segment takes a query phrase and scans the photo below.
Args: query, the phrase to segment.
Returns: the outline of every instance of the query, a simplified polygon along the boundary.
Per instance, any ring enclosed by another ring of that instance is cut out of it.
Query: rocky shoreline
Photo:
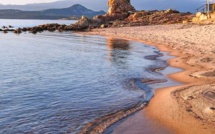
[[[39,32],[48,31],[52,32],[55,31],[63,32],[64,31],[89,31],[96,28],[102,28],[121,27],[142,26],[164,24],[162,25],[169,24],[174,24],[181,23],[190,22],[193,16],[193,14],[189,13],[181,13],[175,10],[167,9],[169,10],[159,11],[156,10],[152,11],[135,11],[135,12],[118,15],[119,14],[111,15],[97,16],[92,19],[83,16],[77,23],[69,25],[63,25],[55,23],[51,24],[46,24],[33,27],[26,27],[15,29],[9,27],[3,26],[0,30],[1,31],[5,33],[9,32],[13,32],[17,34],[19,34],[23,32],[27,32],[35,34]]]
[[[84,16],[74,24],[69,25],[51,24],[46,24],[33,27],[26,27],[15,29],[8,27],[8,28],[4,26],[0,30],[1,31],[5,33],[11,31],[17,34],[19,34],[23,32],[29,32],[35,34],[39,32],[48,31],[52,32],[55,31],[63,32],[64,31],[89,31],[96,28],[102,28],[121,27],[142,26],[150,25],[171,24],[186,23],[191,22],[191,21],[194,16],[194,15],[188,12],[186,13],[180,13],[179,11],[173,10],[171,9],[158,11],[158,10],[145,11],[145,10],[140,11],[136,11],[134,7],[130,4],[130,1],[126,0],[109,0],[108,5],[109,8],[107,13],[103,15],[98,15],[91,19]]]

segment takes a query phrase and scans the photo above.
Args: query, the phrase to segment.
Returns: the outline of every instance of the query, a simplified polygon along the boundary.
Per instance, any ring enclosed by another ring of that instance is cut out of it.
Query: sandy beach
[[[155,95],[150,102],[148,107],[141,112],[142,114],[146,114],[148,118],[155,122],[165,126],[169,129],[173,131],[173,133],[186,134],[211,134],[215,133],[215,40],[214,36],[215,30],[215,25],[203,25],[185,24],[187,25],[179,24],[175,24],[171,25],[157,25],[151,26],[129,27],[113,28],[99,29],[95,29],[87,34],[99,35],[115,37],[140,41],[146,44],[155,46],[162,51],[168,52],[173,55],[178,57],[170,60],[169,59],[169,64],[174,67],[182,68],[185,71],[178,73],[169,75],[169,77],[184,84],[180,86],[156,90]],[[134,130],[129,132],[136,133],[141,133],[139,129],[135,127],[138,132]],[[139,113],[134,116],[142,116]],[[138,124],[139,119],[135,124]],[[141,128],[140,124],[139,128]]]

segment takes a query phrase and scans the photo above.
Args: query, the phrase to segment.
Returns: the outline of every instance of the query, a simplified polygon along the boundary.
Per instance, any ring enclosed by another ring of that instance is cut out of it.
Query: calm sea
[[[124,108],[127,108],[143,100],[149,100],[153,95],[153,90],[147,85],[140,81],[144,78],[153,78],[166,79],[165,74],[152,72],[149,68],[158,67],[166,67],[167,63],[162,59],[153,60],[143,58],[148,55],[156,55],[160,52],[154,47],[137,42],[113,38],[109,38],[98,36],[92,36],[78,35],[71,32],[44,32],[36,34],[24,33],[18,35],[11,33],[0,33],[0,133],[16,134],[23,133],[76,133],[88,123],[100,117]],[[72,24],[75,21],[59,21],[37,20],[0,20],[0,27],[4,25],[11,25],[15,27],[25,27],[48,23]],[[132,83],[136,84],[135,89]]]

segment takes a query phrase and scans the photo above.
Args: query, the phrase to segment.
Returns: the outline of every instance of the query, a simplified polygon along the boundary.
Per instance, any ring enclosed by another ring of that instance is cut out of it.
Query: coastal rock
[[[203,21],[208,19],[208,17],[206,15],[202,14],[201,15],[199,18],[200,21]]]
[[[203,14],[201,12],[197,12],[196,15],[197,19],[198,18]]]
[[[130,0],[109,0],[108,3],[108,8],[109,6],[108,12],[104,15],[98,15],[96,16],[92,19],[86,18],[88,17],[82,16],[82,17],[79,21],[74,24],[70,26],[66,27],[66,30],[82,30],[93,27],[93,28],[98,27],[104,28],[100,26],[102,25],[103,23],[106,28],[109,23],[109,22],[117,20],[123,20],[128,17],[130,12],[134,12],[135,11],[134,7],[130,4]]]
[[[213,13],[210,15],[211,19],[213,19],[214,21],[215,17],[215,13]]]
[[[82,26],[83,27],[88,27],[91,23],[92,25],[92,20],[84,16],[82,16],[82,18],[76,23],[74,25]]]
[[[107,14],[112,15],[131,12],[133,11],[134,13],[135,9],[130,3],[130,0],[109,0],[108,2],[108,6],[109,8]]]
[[[197,23],[195,22],[199,22],[199,19],[196,17],[195,16],[192,20],[192,22]]]
[[[104,15],[100,15],[96,16],[93,18],[93,22],[98,24],[109,23],[111,21],[119,20],[123,20],[128,17],[130,13],[135,12],[135,11],[134,7],[130,4],[130,0],[109,0],[108,3],[108,8],[109,6],[108,12]]]
[[[209,114],[214,114],[215,112],[213,109],[214,108],[208,107],[204,109],[204,113]]]
[[[156,10],[148,11],[139,11],[135,13],[130,15],[126,20],[131,23],[138,25],[147,25],[164,24],[168,24],[183,23],[183,21],[190,22],[193,17],[193,15],[189,13],[181,13],[176,10],[168,9],[169,10],[161,11]]]
[[[103,28],[107,28],[107,25],[103,24],[99,27]]]
[[[24,28],[20,30],[24,32],[28,31],[32,33],[42,32],[43,31],[47,30],[53,32],[51,31],[56,31],[56,30],[60,32],[65,31],[80,31],[89,30],[95,28],[117,27],[135,26],[152,25],[168,24],[183,23],[187,23],[191,21],[193,17],[193,14],[189,13],[180,13],[179,11],[171,9],[159,11],[158,10],[144,11],[136,11],[132,5],[130,4],[130,0],[109,0],[108,3],[109,8],[107,13],[104,15],[98,15],[91,19],[84,16],[74,24],[68,25],[69,26],[64,25],[60,25],[55,23],[53,24],[47,24],[41,25],[31,28]]]
[[[165,13],[181,13],[179,11],[171,9],[167,9],[167,10],[163,12]]]
[[[103,15],[99,15],[94,17],[93,19],[94,23],[100,24],[99,23],[101,24],[104,23],[109,23],[111,21],[119,20],[123,20],[129,16],[129,14],[127,13],[122,13],[122,14],[108,15],[110,14]]]
[[[93,21],[94,20],[88,18],[84,16],[82,16],[82,18],[77,22],[76,23],[69,26],[66,26],[64,29],[68,31],[69,30],[77,31],[81,31],[88,28],[93,25],[97,24],[97,23]]]
[[[18,34],[22,33],[21,29],[19,28],[16,30],[14,30],[14,33]]]
[[[214,13],[211,13],[209,17],[207,14],[199,12],[197,12],[196,15],[192,20],[193,23],[202,23],[206,22],[206,19],[209,23],[211,21],[212,23],[213,21],[212,22],[213,19],[214,18],[215,18],[215,14]],[[211,17],[213,16],[213,18]],[[213,15],[214,14],[214,16]]]

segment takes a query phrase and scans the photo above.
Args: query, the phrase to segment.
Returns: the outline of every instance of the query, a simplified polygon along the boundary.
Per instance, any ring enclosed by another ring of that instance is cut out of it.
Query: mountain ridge
[[[38,11],[27,11],[15,9],[1,9],[0,12],[0,18],[3,19],[72,19],[78,19],[83,15],[87,17],[92,18],[93,16],[105,14],[105,12],[101,10],[102,11],[94,11],[83,6],[79,4],[77,4],[70,6],[70,7],[58,9],[57,8],[49,9]]]
[[[59,9],[68,7],[68,5],[74,5],[79,3],[80,4],[86,7],[90,7],[88,8],[93,9],[96,11],[98,11],[102,9],[107,10],[106,3],[105,5],[103,1],[96,1],[98,5],[100,5],[101,6],[97,6],[93,4],[93,5],[88,4],[85,0],[72,0],[74,1],[68,0],[61,0],[57,1],[44,3],[34,3],[22,5],[17,5],[9,4],[3,5],[5,4],[0,4],[0,9],[15,9],[27,11],[38,11],[54,8]]]

